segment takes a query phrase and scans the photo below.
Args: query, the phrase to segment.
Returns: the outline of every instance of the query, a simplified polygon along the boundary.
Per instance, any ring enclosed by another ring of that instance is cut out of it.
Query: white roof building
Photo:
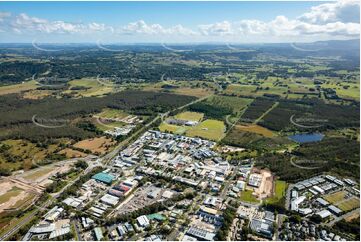
[[[301,196],[295,199],[291,202],[291,210],[296,211],[298,211],[298,207],[300,203],[301,204],[306,198],[305,196]]]
[[[148,218],[146,217],[148,216],[143,215],[139,217],[138,216],[137,221],[138,225],[145,228],[146,227],[150,226],[150,223]]]
[[[331,215],[330,211],[326,210],[323,210],[315,214],[318,215],[323,219],[328,217],[331,216]]]
[[[108,204],[114,206],[119,202],[119,198],[115,196],[113,196],[109,194],[106,194],[100,199],[103,203]]]

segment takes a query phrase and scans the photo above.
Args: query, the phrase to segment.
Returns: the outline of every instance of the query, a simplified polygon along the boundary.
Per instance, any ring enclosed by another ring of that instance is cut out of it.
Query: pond
[[[305,143],[316,142],[321,141],[324,137],[324,135],[320,133],[305,133],[301,134],[297,134],[289,136],[287,137],[293,141],[300,143]]]

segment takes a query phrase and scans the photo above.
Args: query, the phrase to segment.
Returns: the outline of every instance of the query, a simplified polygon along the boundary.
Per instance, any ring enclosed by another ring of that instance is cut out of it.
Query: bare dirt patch
[[[274,177],[270,171],[266,170],[257,170],[259,169],[253,171],[262,175],[262,180],[260,186],[254,190],[254,191],[256,195],[259,199],[264,199],[273,195],[273,189]]]
[[[93,153],[103,154],[109,151],[116,143],[116,142],[103,136],[104,137],[94,138],[88,139],[80,141],[75,144],[74,143],[74,147],[86,150],[90,150]]]
[[[31,200],[35,198],[35,195],[26,187],[16,183],[9,181],[3,181],[1,182],[0,183],[0,213],[10,209],[16,209],[20,208],[24,205]]]

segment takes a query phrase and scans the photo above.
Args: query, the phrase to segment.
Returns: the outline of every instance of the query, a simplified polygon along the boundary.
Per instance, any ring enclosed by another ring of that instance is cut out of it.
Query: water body
[[[308,143],[321,141],[324,137],[325,136],[321,133],[307,133],[303,134],[297,134],[289,136],[287,137],[293,141],[300,143]]]

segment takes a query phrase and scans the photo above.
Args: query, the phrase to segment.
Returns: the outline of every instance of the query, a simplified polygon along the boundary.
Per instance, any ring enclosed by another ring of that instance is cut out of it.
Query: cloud
[[[144,20],[140,20],[135,22],[130,23],[125,26],[121,27],[119,31],[120,34],[130,34],[128,35],[138,34],[165,35],[169,35],[173,34],[178,35],[192,35],[196,34],[195,32],[182,26],[183,25],[176,25],[169,28],[166,28],[159,24],[147,24]]]
[[[360,2],[351,0],[342,0],[332,3],[327,3],[316,6],[311,8],[311,11],[304,14],[299,17],[299,20],[310,23],[317,24],[323,24],[339,22],[348,23],[359,23],[360,19]]]
[[[310,11],[303,14],[295,19],[289,19],[284,16],[278,16],[274,19],[267,22],[254,19],[237,21],[232,23],[225,21],[213,24],[201,25],[198,26],[200,33],[206,36],[232,36],[239,40],[242,38],[253,36],[257,38],[261,36],[270,39],[280,37],[295,37],[312,36],[316,38],[321,36],[350,38],[354,38],[360,36],[360,3],[357,1],[345,1],[343,0],[338,2],[322,4],[311,8]]]
[[[48,21],[48,20],[30,16],[24,13],[17,15],[11,15],[10,13],[0,12],[0,30],[10,32],[14,32],[18,34],[27,33],[34,33],[32,34],[41,33],[48,33],[69,34],[78,33],[82,34],[98,32],[105,31],[113,31],[112,27],[97,23],[91,23],[87,24],[79,23],[73,23],[62,21]]]
[[[269,41],[309,40],[332,39],[336,38],[343,39],[359,37],[360,33],[360,3],[357,1],[348,1],[342,0],[337,2],[325,3],[310,8],[310,10],[296,18],[290,19],[284,16],[280,15],[269,21],[262,21],[258,19],[241,19],[238,21],[222,21],[214,23],[206,23],[195,26],[191,29],[187,28],[180,24],[166,27],[158,23],[148,23],[143,20],[140,20],[126,24],[122,26],[111,26],[104,24],[95,22],[87,23],[73,23],[60,20],[56,21],[52,21],[31,16],[24,13],[16,15],[6,12],[0,12],[0,33],[12,34],[10,33],[37,35],[38,33],[49,34],[61,34],[65,37],[70,35],[75,36],[79,35],[92,37],[95,34],[105,35],[110,39],[114,39],[139,35],[140,36],[149,36],[148,40],[158,41],[162,41],[167,38],[169,40],[182,39],[188,42],[195,41],[209,41],[213,40],[226,42],[233,41]]]
[[[206,35],[221,35],[219,36],[229,35],[233,33],[232,25],[231,23],[227,21],[217,23],[204,25],[199,25],[198,27],[201,33],[201,34]]]
[[[309,23],[298,20],[291,20],[283,16],[277,16],[275,19],[269,22],[264,22],[256,20],[245,20],[241,21],[237,24],[238,28],[237,29],[240,34],[245,35],[258,35],[281,36],[293,36],[312,35],[323,34],[331,36],[343,36],[354,37],[360,34],[360,23],[344,23],[339,21],[320,25],[318,24]]]

